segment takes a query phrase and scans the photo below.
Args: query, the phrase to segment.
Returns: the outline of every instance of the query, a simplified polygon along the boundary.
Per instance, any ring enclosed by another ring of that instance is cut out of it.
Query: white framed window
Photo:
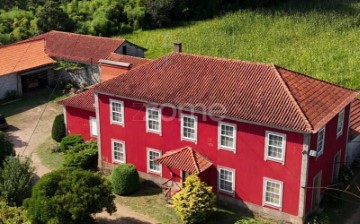
[[[110,113],[111,123],[114,124],[118,124],[123,126],[124,124],[124,102],[122,101],[110,99]]]
[[[283,181],[279,181],[264,177],[263,190],[263,205],[266,205],[274,207],[281,208],[282,206],[283,185]]]
[[[343,132],[344,120],[344,110],[343,110],[339,113],[338,117],[337,128],[337,137],[341,136]]]
[[[285,157],[286,143],[286,134],[283,134],[274,132],[266,131],[266,135],[265,152],[265,160],[270,160],[280,162],[284,164]]]
[[[160,174],[161,176],[162,171],[162,167],[159,163],[154,160],[158,158],[161,156],[161,151],[159,150],[152,149],[148,148],[147,151],[147,168],[148,172]]]
[[[197,141],[197,117],[192,115],[181,114],[181,139],[195,142]]]
[[[323,127],[323,128],[319,130],[317,137],[317,146],[316,150],[317,152],[317,156],[318,156],[322,155],[324,150],[325,134],[325,127]]]
[[[152,107],[147,107],[146,110],[146,128],[147,132],[151,132],[156,133],[161,135],[161,109]]]
[[[219,122],[218,131],[218,145],[219,149],[222,149],[236,152],[236,125],[234,124],[227,123],[223,122]]]
[[[235,191],[235,170],[227,168],[221,167],[219,167],[218,170],[218,190],[223,192],[233,194]]]
[[[97,136],[97,125],[96,118],[94,117],[89,117],[90,127],[90,136]]]
[[[113,139],[112,140],[112,160],[113,162],[122,163],[126,163],[126,154],[125,143],[122,141],[117,140]]]

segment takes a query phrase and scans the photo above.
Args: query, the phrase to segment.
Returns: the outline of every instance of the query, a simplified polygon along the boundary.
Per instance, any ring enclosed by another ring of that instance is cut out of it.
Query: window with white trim
[[[337,137],[341,136],[343,132],[344,120],[344,110],[343,110],[339,113],[338,117],[337,128]]]
[[[286,141],[286,135],[284,134],[266,131],[266,142],[265,151],[266,149],[265,155],[265,159],[268,160],[272,160],[282,162],[284,162],[285,155]]]
[[[153,172],[161,174],[161,164],[160,164],[154,160],[158,158],[161,156],[161,152],[159,150],[149,149],[148,148],[147,154],[148,168],[148,172]]]
[[[325,134],[325,127],[319,130],[321,131],[318,132],[317,139],[317,146],[316,150],[317,152],[317,156],[318,156],[322,155],[324,150]]]
[[[111,123],[123,125],[124,123],[124,105],[123,101],[113,100],[111,98],[110,103]]]
[[[219,122],[219,131],[218,135],[219,141],[219,148],[222,149],[230,150],[231,151],[235,151],[236,145],[236,125],[222,122]]]
[[[125,163],[126,162],[126,158],[125,143],[121,141],[116,140],[112,140],[112,154],[113,162]]]
[[[266,205],[277,207],[281,207],[282,205],[282,198],[283,188],[283,184],[281,181],[271,180],[273,179],[264,178],[264,183],[263,200],[263,204]]]
[[[233,193],[234,192],[235,176],[235,171],[230,169],[220,168],[218,170],[218,188],[221,192],[222,191],[229,193]]]
[[[195,116],[182,114],[181,117],[181,138],[182,140],[197,141],[197,117]]]
[[[161,110],[158,108],[148,107],[146,111],[146,119],[147,131],[156,133],[161,134]]]

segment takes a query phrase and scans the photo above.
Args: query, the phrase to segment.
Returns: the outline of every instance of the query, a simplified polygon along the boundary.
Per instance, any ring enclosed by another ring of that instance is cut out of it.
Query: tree
[[[15,203],[18,206],[20,206],[25,198],[29,197],[31,193],[32,183],[34,176],[34,169],[31,165],[31,161],[28,157],[21,161],[19,157],[7,157],[3,165],[3,167],[0,171],[0,195],[7,200],[8,203],[13,204]]]
[[[59,142],[61,141],[64,136],[65,138],[66,133],[66,129],[64,121],[64,116],[65,115],[61,114],[55,117],[52,128],[52,137],[55,141]]]
[[[147,16],[151,18],[150,19],[151,26],[156,27],[163,27],[168,25],[172,22],[171,21],[170,15],[175,5],[173,0],[144,0],[145,10]]]
[[[60,169],[47,174],[42,177],[34,187],[32,191],[32,196],[24,201],[24,206],[27,210],[28,216],[32,223],[44,224],[49,223],[66,223],[70,224],[83,223],[94,223],[94,220],[90,214],[101,212],[105,208],[107,212],[111,214],[116,211],[114,200],[115,196],[111,192],[112,189],[110,183],[104,178],[98,174],[94,174],[89,171],[80,170]]]
[[[0,200],[0,223],[3,224],[30,224],[30,223],[27,219],[25,212],[21,207],[13,207],[8,205],[4,199]]]
[[[216,198],[215,194],[212,191],[212,187],[208,187],[204,182],[201,182],[199,177],[195,175],[190,175],[192,176],[187,177],[185,183],[185,187],[178,193],[173,197],[173,204],[177,213],[185,224],[204,223],[208,217],[214,210]]]
[[[4,133],[0,131],[0,167],[2,167],[3,161],[9,156],[15,156],[15,152],[13,148],[13,144],[7,140],[5,139],[5,135]]]
[[[61,8],[59,2],[50,0],[52,1],[46,1],[46,2],[43,8],[37,16],[38,17],[37,24],[38,28],[40,32],[46,32],[51,30],[70,31],[72,30],[73,24],[73,23],[66,12]]]

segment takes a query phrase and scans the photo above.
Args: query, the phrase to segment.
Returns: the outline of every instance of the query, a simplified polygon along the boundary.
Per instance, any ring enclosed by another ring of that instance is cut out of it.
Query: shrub
[[[3,167],[0,171],[0,195],[7,200],[7,202],[12,204],[14,203],[18,206],[20,206],[25,198],[29,197],[31,193],[32,183],[34,176],[34,169],[31,165],[31,159],[27,158],[21,161],[19,157],[12,158],[14,157],[8,157],[4,162]]]
[[[66,223],[70,224],[81,223],[94,223],[94,220],[91,214],[101,212],[105,208],[107,212],[111,214],[116,211],[114,200],[115,196],[111,192],[111,186],[107,180],[98,174],[91,173],[90,171],[78,170],[60,169],[47,174],[42,177],[33,188],[31,198],[24,200],[24,206],[27,210],[28,217],[32,223],[44,224],[49,223]]]
[[[88,149],[92,149],[96,150],[98,149],[97,144],[97,143],[98,142],[90,140],[92,141],[88,141],[80,144],[75,144],[77,145],[71,146],[71,147],[68,151],[68,152],[75,153]]]
[[[340,167],[339,174],[339,182],[346,182],[350,181],[353,177],[354,174],[350,167],[346,165],[344,165]]]
[[[114,193],[118,194],[119,195],[127,195],[131,194],[135,192],[139,189],[140,185],[139,175],[135,166],[131,164],[125,164],[118,166],[113,169],[111,177],[111,181]]]
[[[214,210],[216,198],[215,194],[212,191],[212,187],[208,187],[205,183],[200,181],[199,177],[195,175],[190,175],[192,176],[187,177],[185,183],[185,187],[178,193],[173,197],[173,204],[175,208],[176,212],[180,217],[183,223],[187,224],[198,223],[204,223],[208,217]]]
[[[329,224],[330,222],[330,220],[327,214],[323,212],[321,213],[314,213],[310,215],[309,216],[307,219],[306,224]]]
[[[238,220],[233,224],[255,224],[259,223],[258,220],[252,218],[246,217],[244,218],[243,218],[239,220]]]
[[[72,152],[65,155],[65,160],[63,166],[65,167],[81,169],[88,170],[94,170],[97,168],[98,154],[98,153],[97,149],[89,148],[90,149],[86,149],[79,152]]]
[[[63,152],[67,152],[70,148],[83,143],[84,141],[82,136],[80,135],[71,135],[64,137],[61,141],[60,146],[60,150]]]
[[[5,139],[5,135],[4,133],[0,131],[0,167],[2,167],[4,160],[9,156],[15,156],[15,152],[13,148],[13,144]]]
[[[55,141],[59,142],[61,141],[64,136],[65,138],[66,133],[66,129],[64,121],[64,116],[65,115],[61,114],[55,117],[52,128],[52,137]]]
[[[0,223],[3,224],[30,224],[30,223],[27,219],[25,212],[22,208],[18,207],[14,207],[8,206],[5,200],[0,200]]]

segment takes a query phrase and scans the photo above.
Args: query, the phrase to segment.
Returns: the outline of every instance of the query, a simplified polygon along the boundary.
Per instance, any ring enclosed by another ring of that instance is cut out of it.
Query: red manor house
[[[246,207],[255,212],[278,219],[301,224],[306,215],[318,206],[323,192],[320,187],[327,186],[337,179],[340,164],[345,162],[347,138],[349,129],[351,103],[358,93],[272,64],[264,64],[193,55],[175,52],[150,62],[146,63],[121,75],[103,82],[86,92],[60,102],[65,106],[67,126],[69,134],[80,133],[87,139],[91,137],[89,133],[96,137],[99,147],[99,165],[101,169],[110,169],[115,165],[126,163],[134,164],[143,178],[152,180],[160,184],[170,179],[181,184],[189,173],[196,173],[214,189],[220,200],[230,203]]]

